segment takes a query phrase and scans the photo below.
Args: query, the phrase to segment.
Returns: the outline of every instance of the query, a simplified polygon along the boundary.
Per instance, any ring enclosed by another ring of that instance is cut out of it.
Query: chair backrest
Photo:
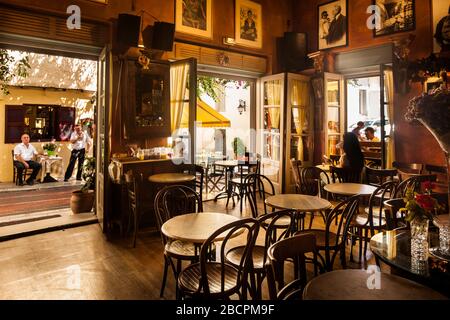
[[[198,290],[193,296],[208,296],[210,293],[209,280],[214,276],[220,284],[220,293],[226,295],[225,290],[226,281],[232,281],[226,274],[227,270],[234,269],[237,273],[235,287],[241,287],[242,281],[246,281],[251,259],[251,255],[258,235],[259,228],[259,224],[257,220],[252,218],[246,218],[228,224],[215,231],[202,245],[200,252],[200,278]],[[226,257],[227,250],[231,245],[230,240],[237,236],[244,237],[244,247],[237,267],[233,266],[227,262]],[[210,262],[210,249],[215,246],[217,258],[216,262]],[[212,268],[208,268],[208,264],[212,264]]]
[[[260,160],[256,158],[251,158],[250,153],[246,153],[246,159],[244,160],[239,160],[238,162],[237,169],[241,181],[239,182],[243,183],[247,175],[253,173],[258,173],[259,170],[260,172]]]
[[[350,168],[345,168],[333,166],[330,166],[330,172],[333,184],[337,182],[342,183],[361,183],[361,170],[357,170]]]
[[[260,226],[265,229],[264,248],[263,263],[265,264],[267,257],[267,251],[270,246],[278,241],[289,237],[293,235],[297,229],[296,225],[297,219],[297,212],[290,210],[282,210],[265,214],[257,218]]]
[[[407,163],[395,161],[391,165],[398,170],[400,180],[403,180],[412,174],[419,174],[419,175],[423,173],[424,165],[419,163]]]
[[[316,239],[313,233],[302,233],[279,241],[270,246],[268,250],[268,261],[266,265],[266,270],[269,293],[270,300],[282,300],[301,299],[303,290],[307,282],[307,274],[306,263],[309,258],[305,254],[312,254],[312,262],[316,265],[320,265],[317,258]],[[285,285],[285,279],[284,275],[285,267],[285,261],[292,260],[294,268],[294,280]]]
[[[405,203],[403,198],[396,198],[392,199],[386,200],[384,202],[385,212],[386,222],[388,230],[393,230],[402,226],[399,222],[403,220],[403,215],[399,218],[398,214],[400,211],[400,209],[405,207]]]
[[[202,202],[199,194],[193,189],[187,186],[181,185],[169,185],[160,190],[157,194],[154,201],[154,208],[158,230],[161,230],[162,225],[172,217],[184,214],[201,212],[203,211]],[[164,244],[166,241],[165,237],[161,234]]]
[[[422,187],[422,183],[427,181],[434,182],[436,181],[437,177],[436,175],[414,175],[405,180],[402,181],[398,186],[396,192],[393,196],[392,198],[398,198],[405,197],[406,193],[407,190],[413,188],[411,189],[415,192],[420,192]]]
[[[330,182],[329,177],[327,173],[321,169],[316,167],[304,167],[300,169],[300,180],[299,193],[302,194],[316,196],[322,196],[324,193],[323,184],[329,184]]]
[[[296,192],[299,193],[300,193],[300,179],[301,161],[299,160],[294,159],[296,158],[291,158],[290,160],[291,168],[293,175],[295,184]]]
[[[134,224],[133,228],[134,232],[133,243],[133,247],[137,246],[136,245],[136,238],[138,226],[138,218],[141,213],[140,204],[140,194],[139,183],[143,181],[143,176],[141,172],[140,177],[140,182],[136,180],[136,179],[132,170],[128,170],[124,175],[124,178],[127,191],[129,210],[130,216],[134,217]]]
[[[223,161],[227,160],[227,157],[225,156],[220,157],[222,158],[212,157],[208,157],[207,161],[207,165],[209,170],[209,173],[218,174],[224,174],[224,167],[215,165],[215,162],[219,161]]]
[[[244,185],[246,185],[247,190],[247,194],[251,209],[253,218],[257,218],[258,216],[268,214],[268,207],[265,202],[267,196],[275,195],[275,189],[270,179],[265,176],[260,174],[253,173],[246,176],[244,181]],[[258,207],[258,203],[257,199],[258,193],[260,197],[263,204],[264,208],[263,212],[259,212]]]
[[[385,228],[389,229],[388,220],[391,219],[384,214],[384,204],[386,200],[390,199],[391,195],[395,194],[398,182],[394,181],[388,181],[377,187],[377,188],[371,195],[369,199],[368,210],[369,210],[368,215],[367,223],[369,226],[372,234],[374,234],[375,229],[380,229],[384,226]],[[386,219],[386,224],[383,223],[383,219]],[[377,220],[378,224],[375,223]]]
[[[358,212],[360,200],[358,195],[354,196],[350,197],[336,205],[327,216],[325,230],[325,257],[326,267],[328,270],[332,270],[335,258],[339,251],[336,249],[345,246],[350,225],[353,219]],[[337,237],[331,237],[333,232]],[[335,227],[335,222],[337,219],[337,224]]]
[[[331,160],[332,164],[332,165],[337,166],[339,163],[341,157],[340,155],[336,155],[330,154],[329,159]]]
[[[376,169],[366,166],[365,169],[366,179],[366,183],[372,185],[377,186],[381,186],[384,182],[389,181],[387,180],[393,181],[398,172],[397,169]]]

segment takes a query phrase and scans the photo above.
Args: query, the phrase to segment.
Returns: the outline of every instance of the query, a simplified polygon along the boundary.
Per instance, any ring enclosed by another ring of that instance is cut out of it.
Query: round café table
[[[303,292],[303,299],[306,300],[447,300],[445,296],[434,290],[420,284],[401,277],[385,273],[376,273],[370,270],[344,269],[325,273],[314,278],[307,284]]]
[[[202,244],[214,232],[225,225],[240,220],[237,217],[223,213],[209,212],[204,212],[200,213],[195,213],[176,216],[170,219],[163,224],[160,231],[167,237],[171,239],[180,240],[197,244]],[[216,237],[217,241],[221,240],[220,236]]]
[[[449,269],[450,263],[442,260],[430,254],[428,261],[414,261],[411,257],[411,236],[409,230],[396,229],[394,230],[381,232],[372,237],[370,241],[370,249],[376,258],[377,264],[381,261],[391,267],[392,273],[398,274],[436,289],[446,295],[450,296],[450,273],[441,270],[441,264],[444,263]],[[439,237],[438,233],[429,231],[429,247],[434,248],[439,246]]]
[[[346,196],[361,195],[365,196],[370,195],[376,190],[376,187],[374,186],[364,184],[352,183],[332,183],[324,186],[324,189],[329,192],[335,194]]]
[[[332,206],[328,200],[320,198],[316,196],[303,195],[299,194],[279,194],[272,196],[268,197],[265,201],[267,205],[277,209],[283,209],[294,210],[300,212],[313,212],[322,211],[328,209]]]
[[[160,173],[162,174],[157,174],[149,176],[148,180],[153,183],[164,184],[182,184],[194,181],[196,179],[195,175],[188,174],[184,173]]]
[[[298,215],[299,229],[302,230],[304,229],[304,219],[305,213],[311,213],[312,217],[310,218],[313,219],[314,212],[321,212],[324,210],[329,209],[332,205],[329,201],[315,196],[304,195],[298,194],[279,194],[277,195],[271,196],[266,199],[265,202],[268,206],[278,209],[284,209],[296,211]],[[325,217],[322,213],[322,216],[325,221]],[[312,219],[310,222],[310,227],[312,224]]]

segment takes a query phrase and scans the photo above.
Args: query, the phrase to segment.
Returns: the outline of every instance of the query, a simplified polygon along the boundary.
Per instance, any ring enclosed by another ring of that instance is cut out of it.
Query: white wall
[[[250,87],[245,89],[241,88],[237,88],[231,83],[227,85],[225,92],[225,112],[219,112],[231,121],[231,127],[226,128],[226,146],[227,154],[230,158],[234,157],[232,146],[232,142],[235,137],[241,138],[248,149],[250,148]],[[214,128],[197,128],[197,153],[201,154],[203,150],[207,153],[210,152],[214,152],[215,147],[214,136]],[[210,97],[206,95],[202,95],[200,98],[212,107],[217,110],[217,103]],[[237,108],[239,104],[240,99],[246,100],[247,110],[241,115],[240,115]]]

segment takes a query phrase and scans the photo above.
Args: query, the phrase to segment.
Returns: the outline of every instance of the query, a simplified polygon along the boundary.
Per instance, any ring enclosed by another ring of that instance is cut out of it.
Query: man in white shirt
[[[73,132],[70,137],[70,141],[72,144],[72,148],[71,157],[65,175],[64,181],[68,181],[71,178],[76,161],[78,160],[77,171],[76,179],[81,181],[82,169],[85,157],[85,153],[89,150],[90,146],[89,138],[87,134],[82,131],[80,125],[76,125]]]
[[[25,180],[28,185],[33,185],[35,180],[38,173],[41,168],[41,164],[32,160],[38,153],[34,147],[30,143],[30,138],[28,134],[22,134],[21,139],[22,143],[15,146],[14,151],[14,165],[17,169],[18,173],[18,185],[23,187],[23,170],[29,168],[33,169],[32,173],[29,179]]]

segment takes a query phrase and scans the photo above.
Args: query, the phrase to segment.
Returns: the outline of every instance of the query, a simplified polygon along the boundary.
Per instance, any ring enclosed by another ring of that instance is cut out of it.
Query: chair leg
[[[363,243],[362,245],[363,238],[363,234],[362,229],[359,228],[358,232],[359,242],[359,258],[358,262],[360,263],[362,258],[362,253]]]
[[[165,256],[164,255],[165,264],[164,262],[164,267],[163,278],[161,287],[160,292],[160,297],[162,297],[164,296],[164,292],[166,283],[168,270],[169,266],[169,262],[166,260],[169,259]]]
[[[309,229],[311,229],[313,224],[314,218],[314,212],[311,212],[311,215],[309,225]]]
[[[364,260],[365,262],[367,258],[366,257],[368,242],[368,229],[365,229],[364,232],[364,252],[363,250],[364,256]]]

